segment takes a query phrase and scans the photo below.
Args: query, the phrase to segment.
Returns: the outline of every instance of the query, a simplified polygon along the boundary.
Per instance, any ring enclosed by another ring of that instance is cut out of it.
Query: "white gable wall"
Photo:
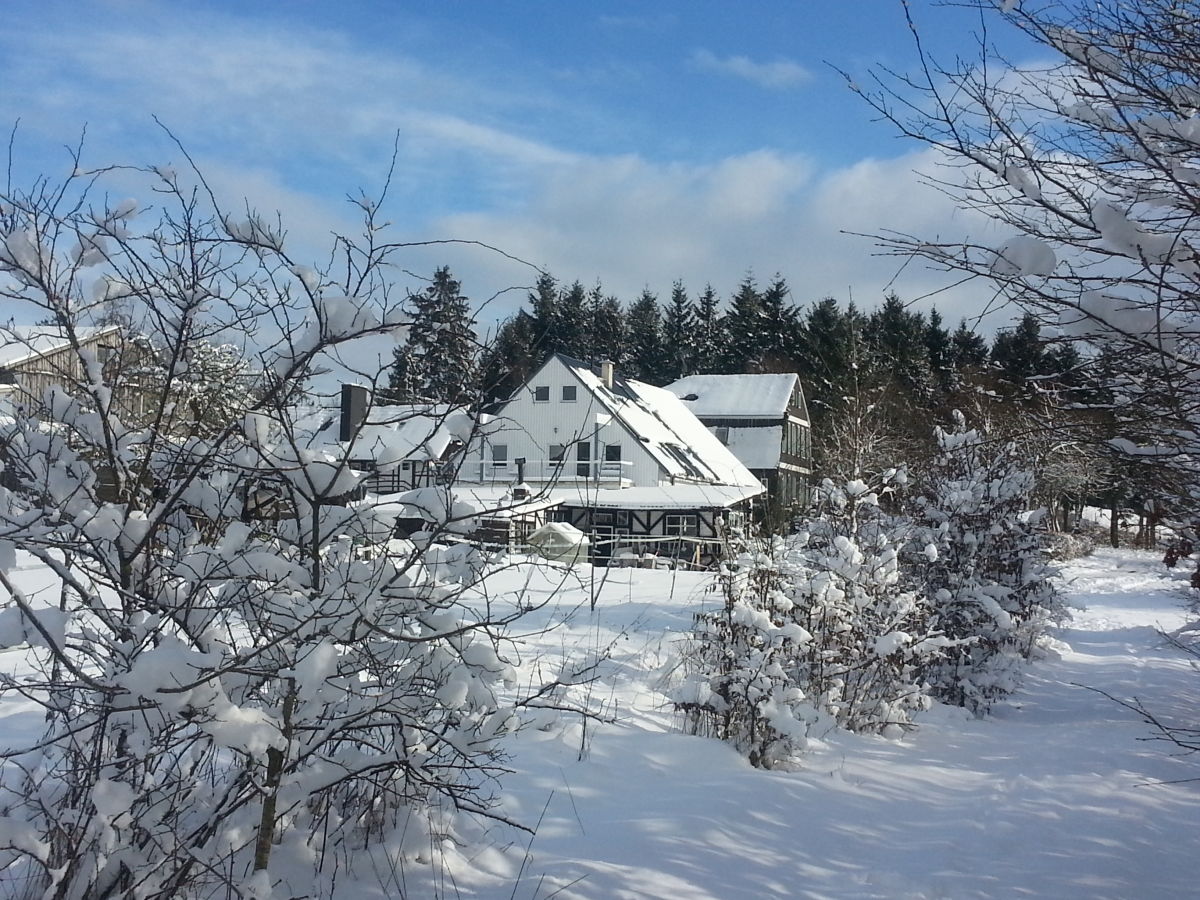
[[[604,460],[606,445],[620,445],[623,466],[602,467],[602,480],[613,480],[617,475],[637,486],[657,485],[665,479],[660,466],[640,441],[615,418],[597,427],[597,414],[603,419],[610,418],[608,411],[597,399],[589,385],[584,384],[571,369],[557,357],[552,357],[502,409],[485,439],[473,445],[468,453],[461,477],[468,480],[491,480],[516,479],[515,458],[526,458],[526,481],[548,481],[557,465],[549,461],[552,444],[566,445],[567,451],[560,475],[565,480],[576,478],[577,442],[586,441],[590,458]],[[507,467],[491,467],[493,443],[507,446]],[[575,388],[575,401],[563,401],[563,387]],[[543,402],[535,399],[538,387],[546,388],[547,399]]]

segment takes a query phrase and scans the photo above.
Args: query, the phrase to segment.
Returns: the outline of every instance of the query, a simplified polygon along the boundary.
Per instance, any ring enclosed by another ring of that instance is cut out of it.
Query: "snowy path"
[[[794,773],[756,772],[718,743],[670,733],[671,720],[632,661],[654,645],[638,646],[653,626],[685,627],[683,607],[652,602],[654,572],[641,574],[637,583],[608,586],[621,600],[601,599],[610,629],[635,612],[644,618],[622,673],[611,688],[623,722],[595,733],[583,763],[577,760],[579,736],[574,728],[524,736],[508,784],[514,811],[530,822],[548,804],[522,878],[513,893],[513,857],[480,857],[455,873],[462,896],[593,898],[933,897],[1164,898],[1200,895],[1194,868],[1200,846],[1200,783],[1164,785],[1157,782],[1200,776],[1200,759],[1173,759],[1165,745],[1144,740],[1149,730],[1133,715],[1080,683],[1166,711],[1200,707],[1200,677],[1154,631],[1183,624],[1179,587],[1150,554],[1104,550],[1067,568],[1073,600],[1087,604],[1059,634],[1061,658],[1040,662],[1013,703],[978,721],[944,709],[925,718],[921,731],[902,742],[835,734]]]

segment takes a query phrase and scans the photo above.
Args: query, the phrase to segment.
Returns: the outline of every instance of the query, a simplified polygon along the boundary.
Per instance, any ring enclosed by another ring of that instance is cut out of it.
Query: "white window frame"
[[[568,403],[573,403],[577,402],[577,385],[563,385],[561,389],[561,402]],[[568,392],[570,392],[570,396],[568,396]]]
[[[699,518],[697,514],[688,513],[686,514],[665,514],[663,522],[663,530],[665,535],[678,537],[687,536],[697,536],[699,532]]]
[[[538,385],[533,387],[533,402],[538,403],[548,403],[550,398],[550,387],[547,385]]]

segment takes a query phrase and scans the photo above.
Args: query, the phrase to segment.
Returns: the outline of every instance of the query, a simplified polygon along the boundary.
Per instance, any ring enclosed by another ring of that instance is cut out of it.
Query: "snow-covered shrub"
[[[1011,444],[991,443],[978,431],[967,428],[964,417],[957,413],[955,428],[936,432],[940,452],[924,480],[922,494],[912,506],[921,531],[912,546],[912,567],[920,572],[936,626],[957,643],[929,672],[937,698],[980,711],[1015,688],[1023,661],[1031,656],[1046,626],[1062,617],[1064,610],[1039,546],[1040,512],[1029,509],[1035,481]]]
[[[735,541],[721,563],[715,582],[722,602],[719,609],[698,613],[682,653],[686,680],[674,694],[675,708],[684,714],[688,732],[725,740],[746,755],[753,765],[770,769],[804,749],[809,725],[815,718],[802,690],[794,680],[795,662],[812,637],[793,620],[791,603],[786,592],[795,564],[782,538]]]
[[[482,614],[463,600],[485,568],[470,550],[438,551],[436,526],[419,543],[391,540],[392,520],[362,503],[349,503],[360,478],[349,466],[350,449],[325,431],[310,428],[293,404],[295,387],[359,337],[394,333],[399,326],[381,270],[392,250],[342,243],[344,284],[292,262],[278,231],[233,223],[171,174],[152,173],[163,219],[139,229],[131,201],[111,209],[91,207],[93,177],[72,175],[63,191],[1,198],[0,243],[22,251],[0,255],[0,297],[60,324],[78,364],[61,366],[61,382],[0,419],[5,491],[0,489],[0,582],[9,596],[0,612],[0,645],[30,645],[30,669],[0,681],[0,689],[40,706],[45,722],[41,736],[7,740],[0,771],[0,871],[30,895],[61,898],[249,896],[322,896],[358,847],[381,842],[392,854],[426,854],[457,810],[489,814],[499,738],[515,719],[495,690],[509,675],[500,630],[522,605],[494,596]],[[164,362],[160,378],[105,364],[85,345],[83,328],[116,285],[127,327],[140,329]],[[16,546],[54,574],[54,596],[27,596],[13,579]],[[224,348],[197,349],[217,337],[255,344],[261,366],[240,366]],[[57,253],[73,235],[103,249],[83,261]],[[199,373],[202,358],[217,372],[237,372],[235,386]],[[375,236],[374,204],[363,203],[367,233]],[[103,291],[92,292],[96,266]]]
[[[1040,536],[1040,543],[1046,558],[1056,561],[1065,561],[1091,555],[1096,549],[1096,539],[1091,535],[1086,533],[1046,532]]]
[[[827,479],[818,492],[816,512],[807,520],[805,533],[750,542],[723,564],[717,578],[723,608],[698,614],[684,650],[685,684],[675,695],[676,707],[687,715],[690,731],[722,738],[746,754],[754,765],[771,766],[803,749],[810,729],[820,720],[855,731],[899,735],[911,726],[913,713],[929,705],[925,671],[947,642],[931,627],[928,607],[901,570],[901,549],[912,528],[905,518],[884,514],[879,505],[879,490],[893,491],[903,483],[904,473],[892,470],[876,489],[859,480],[837,486]]]
[[[796,662],[793,676],[820,709],[830,714],[838,724],[851,730],[898,735],[911,725],[913,713],[929,705],[925,673],[932,659],[942,652],[945,641],[932,626],[926,601],[903,572],[901,551],[911,534],[911,525],[903,516],[889,515],[880,508],[880,492],[893,492],[904,484],[905,472],[891,469],[876,486],[857,479],[837,486],[827,478],[819,490],[817,509],[799,538],[802,563],[789,589],[794,621],[813,636]]]

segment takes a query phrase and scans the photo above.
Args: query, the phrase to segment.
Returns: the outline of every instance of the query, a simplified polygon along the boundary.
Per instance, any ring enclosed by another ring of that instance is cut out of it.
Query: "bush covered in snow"
[[[940,452],[925,475],[922,494],[913,505],[914,520],[925,548],[914,561],[914,571],[920,571],[930,610],[938,629],[956,642],[929,672],[936,697],[980,711],[1015,688],[1022,664],[1032,653],[1047,624],[1060,619],[1064,612],[1041,552],[1038,527],[1042,512],[1029,510],[1034,488],[1033,475],[1020,463],[1015,445],[991,443],[979,431],[968,429],[960,413],[953,429],[936,431]]]
[[[693,731],[720,737],[744,751],[755,765],[769,765],[803,748],[808,726],[821,719],[853,731],[898,736],[913,725],[913,716],[936,699],[982,711],[1012,688],[1045,627],[1063,612],[1038,545],[1038,514],[1029,510],[1034,480],[1019,464],[1012,445],[991,445],[959,417],[955,429],[936,432],[941,452],[919,479],[922,494],[905,502],[906,472],[891,469],[872,484],[857,479],[838,485],[827,479],[817,492],[818,503],[798,534],[741,545],[718,575],[724,608],[700,613],[682,652],[687,681],[674,697]]]
[[[795,668],[812,636],[796,623],[788,589],[797,564],[794,555],[780,538],[755,540],[737,539],[730,546],[736,549],[721,562],[716,581],[722,603],[719,609],[697,613],[685,655],[685,682],[675,693],[675,708],[684,714],[688,732],[725,740],[747,756],[752,765],[771,768],[803,749],[814,714],[795,678]]]

